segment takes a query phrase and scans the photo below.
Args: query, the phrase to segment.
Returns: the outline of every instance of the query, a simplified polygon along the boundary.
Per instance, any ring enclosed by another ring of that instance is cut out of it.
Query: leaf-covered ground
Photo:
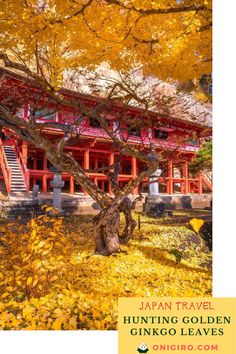
[[[93,231],[92,216],[69,217],[65,219],[43,216],[31,221],[26,225],[1,223],[0,228],[0,329],[63,329],[67,330],[80,329],[115,329],[117,325],[117,298],[123,296],[136,296],[140,297],[151,296],[191,297],[210,296],[212,287],[210,266],[211,262],[211,254],[206,247],[201,248],[199,240],[192,230],[187,227],[186,216],[177,216],[170,218],[153,219],[141,215],[141,229],[135,231],[135,237],[128,246],[123,246],[123,252],[109,257],[94,255]],[[134,214],[137,220],[139,214]]]

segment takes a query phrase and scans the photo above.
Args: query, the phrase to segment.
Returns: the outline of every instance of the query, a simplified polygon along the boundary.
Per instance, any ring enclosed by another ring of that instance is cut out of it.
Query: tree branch
[[[161,9],[139,9],[133,6],[129,7],[118,0],[106,0],[107,3],[117,5],[125,9],[133,11],[143,15],[143,16],[156,15],[171,14],[189,12],[196,11],[196,12],[200,11],[209,10],[205,5],[190,5],[173,7],[169,7]]]

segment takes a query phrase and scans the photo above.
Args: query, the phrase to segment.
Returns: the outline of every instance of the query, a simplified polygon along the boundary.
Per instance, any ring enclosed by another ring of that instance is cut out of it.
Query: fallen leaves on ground
[[[117,329],[117,308],[118,298],[123,296],[134,297],[158,296],[189,297],[211,296],[211,271],[203,265],[211,263],[211,255],[207,249],[202,250],[197,240],[193,239],[193,232],[184,224],[172,226],[167,219],[154,219],[142,216],[141,230],[136,229],[134,238],[127,246],[123,246],[123,252],[108,257],[94,255],[93,226],[91,216],[82,216],[65,218],[45,215],[33,219],[25,225],[13,223],[0,226],[0,329],[56,330],[93,329]]]

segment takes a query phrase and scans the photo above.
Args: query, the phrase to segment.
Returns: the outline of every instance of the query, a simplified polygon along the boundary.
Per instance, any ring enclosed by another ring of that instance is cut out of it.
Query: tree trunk
[[[102,210],[94,219],[94,232],[96,248],[96,253],[108,256],[114,253],[120,252],[120,245],[118,232],[120,217],[117,203],[116,203]]]
[[[120,205],[119,208],[120,213],[123,213],[125,217],[125,226],[123,231],[121,235],[119,235],[120,243],[123,244],[127,244],[130,239],[133,238],[133,232],[135,228],[137,223],[136,222],[132,217],[132,210],[134,209],[134,205],[130,198],[127,197],[126,196]]]
[[[115,199],[113,203],[108,207],[102,210],[94,219],[94,233],[96,248],[96,254],[106,255],[106,256],[110,255],[114,253],[120,252],[120,244],[127,244],[129,240],[133,237],[133,232],[136,226],[136,221],[132,217],[132,211],[134,204],[129,198],[124,196],[125,197]],[[123,213],[125,217],[125,226],[123,232],[119,235],[120,214]]]

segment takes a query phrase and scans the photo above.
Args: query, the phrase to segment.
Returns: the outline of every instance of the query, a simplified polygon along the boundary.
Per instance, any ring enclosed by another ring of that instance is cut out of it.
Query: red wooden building
[[[211,128],[196,121],[185,120],[166,116],[160,116],[154,112],[150,112],[150,116],[154,120],[158,119],[159,125],[151,130],[145,131],[145,129],[133,130],[129,136],[128,142],[144,148],[150,146],[150,139],[155,145],[157,152],[161,153],[166,152],[169,158],[161,163],[160,169],[165,169],[166,173],[159,179],[159,187],[160,193],[172,194],[177,193],[183,194],[208,192],[212,190],[212,184],[211,179],[207,174],[202,172],[194,176],[189,173],[188,167],[200,146],[201,139],[211,137]],[[7,127],[2,127],[0,142],[0,169],[1,189],[5,188],[7,192],[29,192],[35,184],[39,184],[41,192],[51,191],[50,182],[54,174],[50,170],[51,164],[47,159],[44,151],[37,148],[32,144],[23,141]],[[112,141],[103,129],[93,119],[88,119],[79,127],[80,139],[78,144],[66,146],[66,150],[71,153],[78,162],[86,169],[101,169],[95,173],[88,173],[91,179],[102,189],[111,194],[111,188],[107,176],[101,171],[105,166],[113,164],[116,151],[114,151]],[[7,97],[16,97],[16,101],[25,95],[26,90],[37,91],[37,84],[5,69],[0,69],[0,99],[3,100]],[[71,123],[73,116],[73,110],[65,106],[56,112],[50,105],[46,108],[38,109],[35,113],[38,117],[38,121],[54,121]],[[142,163],[134,157],[126,156],[122,160],[119,182],[121,186],[136,176],[143,167]],[[100,102],[100,98],[63,89],[63,95],[79,100],[85,105],[92,106]],[[64,191],[69,193],[84,192],[82,187],[74,183],[73,178],[66,173],[61,173],[65,184]],[[33,93],[21,105],[22,109],[17,109],[16,113],[20,119],[27,120],[33,100]],[[60,130],[55,128],[45,128],[43,133],[52,139],[58,139],[62,134]],[[129,115],[138,116],[142,110],[135,107],[129,107],[128,111]],[[139,188],[147,192],[147,181],[143,181]],[[114,119],[115,114],[109,113],[110,124],[115,124]],[[120,109],[118,104],[113,110],[114,113]],[[138,188],[132,192],[137,195]]]

